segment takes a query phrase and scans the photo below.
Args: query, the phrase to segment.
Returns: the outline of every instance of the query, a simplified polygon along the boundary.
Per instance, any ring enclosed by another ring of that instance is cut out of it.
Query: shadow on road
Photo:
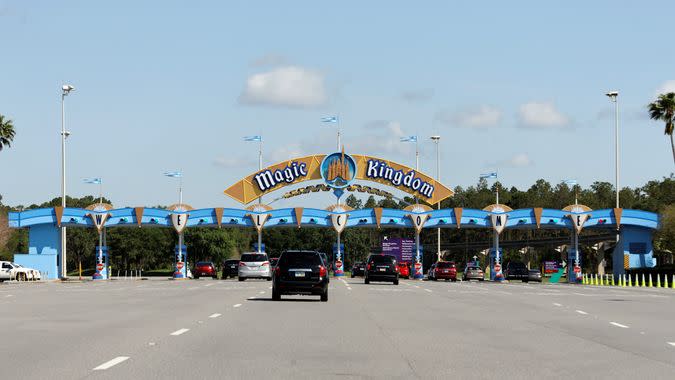
[[[279,301],[275,301],[270,298],[256,298],[252,299],[247,299],[247,301],[262,301],[267,302],[265,301],[274,302],[320,302],[320,298],[313,298],[309,299],[305,298],[283,298]]]

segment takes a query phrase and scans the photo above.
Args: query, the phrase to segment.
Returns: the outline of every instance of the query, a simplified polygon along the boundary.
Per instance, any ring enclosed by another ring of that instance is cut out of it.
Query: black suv
[[[272,299],[276,301],[280,300],[282,295],[319,295],[322,302],[328,301],[328,273],[326,265],[318,251],[285,251],[281,255],[273,273],[273,278]]]
[[[521,280],[524,282],[529,282],[529,271],[525,264],[521,262],[509,262],[506,267],[504,274],[506,280]]]
[[[395,285],[399,284],[398,273],[395,257],[394,256],[381,254],[382,255],[370,255],[367,261],[365,275],[365,284],[369,284],[372,281],[382,281],[387,282],[391,281]]]
[[[223,268],[222,279],[226,279],[230,277],[237,277],[238,275],[239,260],[227,260],[223,262]]]

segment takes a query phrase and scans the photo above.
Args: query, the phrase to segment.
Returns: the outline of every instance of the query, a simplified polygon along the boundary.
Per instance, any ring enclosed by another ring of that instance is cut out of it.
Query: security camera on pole
[[[422,256],[420,250],[420,245],[419,232],[421,232],[421,228],[416,234],[416,252],[414,260],[414,269],[413,278],[419,279],[423,278],[423,263]],[[419,156],[418,135],[412,135],[410,136],[400,137],[400,142],[409,143],[415,143],[415,172],[419,172]],[[415,198],[415,205],[419,205],[417,196]]]
[[[62,112],[61,135],[62,165],[61,188],[62,197],[61,206],[64,210],[66,207],[66,147],[65,143],[67,138],[71,133],[65,129],[65,97],[75,88],[71,85],[67,84],[62,86]],[[62,279],[67,279],[67,269],[66,258],[67,254],[66,237],[66,227],[61,225],[61,261],[60,266]]]

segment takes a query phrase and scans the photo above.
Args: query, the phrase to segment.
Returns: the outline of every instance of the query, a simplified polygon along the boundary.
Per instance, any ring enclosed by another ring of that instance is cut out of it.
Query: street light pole
[[[434,141],[436,145],[437,170],[436,177],[437,185],[440,184],[440,149],[439,145],[441,136],[435,135],[430,137],[432,141]],[[440,228],[437,228],[437,249],[438,261],[441,261],[441,247],[440,249],[441,232]],[[441,202],[439,201],[437,205],[437,209],[440,210],[441,208]]]
[[[65,97],[75,88],[70,85],[62,85],[62,98],[61,139],[62,160],[61,192],[62,198],[61,205],[65,210],[66,204],[66,151],[65,140],[71,134],[65,128]],[[66,227],[62,225],[61,230],[61,278],[67,278],[66,257],[66,251],[67,247],[66,242]]]
[[[620,177],[619,172],[620,168],[619,153],[619,116],[618,91],[611,91],[606,94],[615,105],[615,181],[616,203],[616,208],[620,208],[619,195],[619,179]]]
[[[620,191],[619,173],[620,169],[619,152],[619,114],[618,91],[611,91],[606,94],[615,105],[615,182],[616,202],[615,207],[618,208],[620,207],[619,191]],[[620,235],[618,225],[617,229],[616,240],[618,244]]]

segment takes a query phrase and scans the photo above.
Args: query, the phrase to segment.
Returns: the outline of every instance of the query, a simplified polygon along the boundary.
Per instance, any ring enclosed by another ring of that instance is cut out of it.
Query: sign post
[[[331,219],[333,227],[337,234],[337,250],[335,256],[335,262],[334,275],[337,277],[344,276],[344,261],[341,249],[342,246],[341,241],[341,233],[344,229],[346,227],[349,214],[343,213],[337,214],[331,214]]]
[[[175,213],[171,215],[171,221],[178,235],[178,244],[175,249],[175,270],[173,276],[174,279],[188,279],[187,251],[184,243],[184,236],[183,232],[187,224],[189,214],[185,213]]]
[[[423,227],[425,223],[429,216],[429,214],[423,214],[416,210],[413,211],[417,211],[413,213],[408,215],[411,219],[415,228],[415,255],[413,269],[413,278],[417,279],[421,279],[424,277],[423,270],[423,264],[420,246],[420,234]]]
[[[494,245],[491,256],[490,280],[499,282],[504,280],[504,276],[502,271],[501,258],[501,251],[499,247],[499,235],[505,228],[508,215],[502,212],[492,214],[491,217],[492,226],[494,231]],[[493,211],[497,211],[494,208]]]

